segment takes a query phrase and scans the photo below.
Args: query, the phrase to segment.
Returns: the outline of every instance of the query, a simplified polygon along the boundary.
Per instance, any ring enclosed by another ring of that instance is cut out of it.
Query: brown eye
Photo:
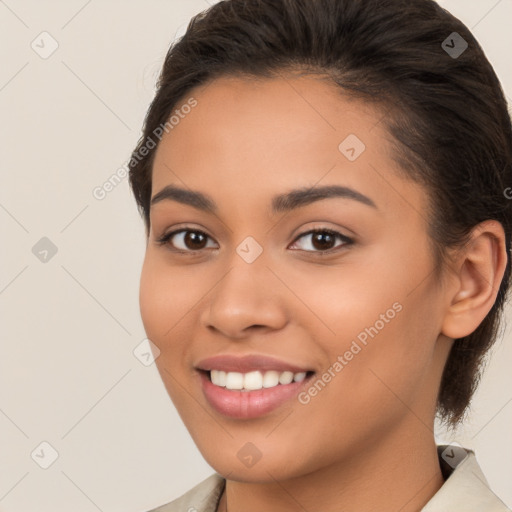
[[[183,242],[186,247],[192,250],[196,250],[204,248],[207,237],[203,234],[199,232],[187,231],[183,239]]]
[[[333,248],[333,244],[335,243],[335,237],[329,233],[322,232],[312,233],[312,246],[320,250],[327,250]]]
[[[212,240],[207,234],[199,230],[181,229],[182,230],[172,232],[163,236],[157,242],[163,245],[169,245],[174,249],[185,252],[189,252],[198,251],[211,246],[208,246],[208,239]]]
[[[326,229],[317,229],[301,234],[293,244],[297,244],[297,240],[310,238],[309,242],[303,244],[302,250],[310,252],[326,252],[341,246],[352,244],[353,240],[335,231]],[[336,240],[342,241],[336,245]]]

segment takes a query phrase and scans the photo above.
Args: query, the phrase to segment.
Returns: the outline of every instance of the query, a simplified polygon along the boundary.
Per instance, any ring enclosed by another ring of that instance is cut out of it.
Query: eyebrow
[[[368,197],[353,189],[348,187],[335,185],[310,188],[306,187],[296,189],[273,197],[271,202],[272,208],[272,213],[287,212],[305,206],[323,199],[334,198],[343,198],[353,200],[376,209],[378,209],[374,201]],[[189,190],[178,187],[174,185],[168,185],[154,195],[151,201],[151,206],[165,200],[172,200],[180,203],[185,204],[205,212],[216,213],[218,208],[214,200],[206,194],[196,191]]]

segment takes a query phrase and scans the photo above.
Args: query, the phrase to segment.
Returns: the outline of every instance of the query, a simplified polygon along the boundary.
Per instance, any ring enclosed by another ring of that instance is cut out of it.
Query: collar
[[[437,447],[440,464],[445,483],[423,508],[420,512],[445,512],[453,510],[460,512],[512,512],[492,491],[480,468],[473,451],[454,443],[450,445],[441,445]],[[219,473],[214,473],[179,498],[150,512],[216,512],[221,495],[225,487],[226,480]]]
[[[437,447],[441,468],[446,481],[420,512],[445,512],[449,510],[457,510],[465,512],[510,512],[510,510],[491,489],[478,463],[474,452],[455,443],[450,445],[441,445]]]

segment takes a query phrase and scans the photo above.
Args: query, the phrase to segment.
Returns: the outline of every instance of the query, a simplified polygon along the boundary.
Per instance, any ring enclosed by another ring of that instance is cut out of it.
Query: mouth
[[[300,372],[284,371],[280,372],[275,370],[260,371],[260,370],[251,371],[246,373],[212,369],[210,370],[200,370],[208,379],[215,386],[229,390],[246,392],[274,388],[280,386],[285,386],[294,383],[299,383],[311,377],[314,373],[313,371],[304,371]]]
[[[202,392],[207,402],[212,409],[223,416],[234,419],[254,419],[268,414],[286,404],[291,405],[301,390],[308,386],[316,372],[302,366],[262,355],[246,355],[241,357],[236,355],[219,355],[201,361],[195,367],[200,376]]]
[[[285,404],[292,405],[298,395],[308,384],[316,373],[312,371],[294,373],[286,371],[281,373],[273,371],[262,372],[258,371],[252,371],[244,374],[239,372],[228,372],[216,370],[199,370],[203,395],[211,408],[222,416],[233,419],[244,420],[259,418],[279,409]],[[263,386],[264,381],[268,387]]]

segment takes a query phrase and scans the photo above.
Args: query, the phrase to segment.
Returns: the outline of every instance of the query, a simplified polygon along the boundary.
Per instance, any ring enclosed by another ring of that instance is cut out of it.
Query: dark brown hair
[[[442,262],[447,248],[463,244],[474,226],[487,219],[498,220],[505,228],[507,251],[511,240],[510,202],[504,193],[512,184],[512,127],[501,85],[482,49],[466,26],[432,0],[224,0],[190,20],[186,34],[169,48],[157,86],[157,92],[147,114],[142,135],[130,161],[130,183],[148,232],[153,158],[157,147],[142,151],[171,117],[172,112],[194,87],[227,75],[278,78],[283,71],[304,71],[329,78],[341,91],[374,104],[388,113],[382,121],[394,141],[394,157],[402,173],[425,186],[430,198],[429,229],[438,262]],[[438,398],[438,413],[448,424],[455,425],[462,419],[478,382],[484,357],[496,338],[510,279],[510,257],[496,301],[487,317],[472,334],[455,342],[445,367]],[[468,47],[459,56],[449,49],[464,49],[464,40]]]

